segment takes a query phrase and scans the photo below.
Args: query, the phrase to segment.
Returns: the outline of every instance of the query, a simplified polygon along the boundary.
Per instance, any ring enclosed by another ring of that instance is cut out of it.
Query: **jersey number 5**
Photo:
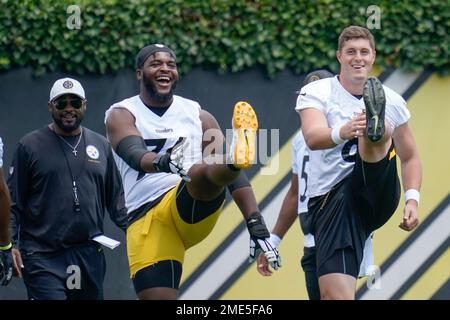
[[[306,166],[309,161],[309,155],[305,155],[303,158],[302,166],[301,179],[304,179],[304,187],[305,185],[304,191],[302,195],[300,195],[300,202],[304,202],[306,199],[307,186],[308,186],[307,182],[308,178],[308,175],[305,170],[306,168]]]

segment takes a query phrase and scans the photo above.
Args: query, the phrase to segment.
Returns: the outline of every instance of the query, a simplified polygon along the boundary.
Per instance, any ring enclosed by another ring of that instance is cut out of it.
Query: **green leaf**
[[[199,65],[222,72],[236,72],[259,65],[263,65],[269,76],[273,77],[282,69],[289,68],[296,73],[304,73],[313,69],[326,66],[335,71],[339,68],[335,55],[338,36],[343,28],[351,24],[365,26],[367,21],[366,8],[373,3],[368,0],[353,2],[341,0],[320,0],[316,1],[296,0],[273,1],[211,0],[196,1],[192,0],[131,0],[127,1],[111,0],[79,0],[81,24],[81,29],[68,30],[67,25],[67,9],[74,1],[28,0],[0,0],[0,69],[5,70],[18,66],[30,66],[36,70],[35,74],[42,74],[48,71],[59,71],[75,73],[114,73],[123,68],[133,68],[134,57],[140,48],[150,43],[163,42],[176,51],[180,73],[185,73]],[[447,1],[437,0],[401,1],[394,2],[382,1],[377,4],[381,9],[381,30],[371,30],[377,42],[377,63],[385,67],[398,65],[406,70],[419,70],[425,67],[435,67],[441,74],[448,74],[450,70],[449,56],[450,50],[450,12]]]

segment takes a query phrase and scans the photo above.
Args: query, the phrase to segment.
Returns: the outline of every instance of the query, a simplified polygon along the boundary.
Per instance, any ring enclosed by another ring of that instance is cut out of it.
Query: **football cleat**
[[[366,110],[366,121],[367,135],[368,139],[374,142],[379,141],[383,136],[385,132],[385,117],[386,99],[384,90],[382,85],[380,81],[375,77],[369,77],[366,82],[364,86],[363,95],[364,102]]]
[[[251,106],[246,102],[240,101],[235,104],[232,122],[233,132],[233,138],[231,146],[231,159],[234,167],[241,169],[246,169],[251,167],[255,159],[256,139],[256,132],[258,128],[258,122],[256,114]]]

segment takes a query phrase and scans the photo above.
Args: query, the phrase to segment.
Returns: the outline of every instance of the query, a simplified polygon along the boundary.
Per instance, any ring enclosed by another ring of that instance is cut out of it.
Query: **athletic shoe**
[[[240,169],[246,169],[251,167],[254,161],[255,155],[255,150],[256,132],[258,128],[258,123],[256,114],[251,106],[246,102],[240,101],[235,104],[232,122],[233,132],[233,139],[230,152],[233,166]]]
[[[368,139],[374,142],[379,141],[383,136],[385,132],[385,112],[386,102],[385,93],[382,85],[380,81],[375,77],[369,77],[366,82],[364,86],[363,95],[364,102],[366,109],[366,121],[367,135]]]

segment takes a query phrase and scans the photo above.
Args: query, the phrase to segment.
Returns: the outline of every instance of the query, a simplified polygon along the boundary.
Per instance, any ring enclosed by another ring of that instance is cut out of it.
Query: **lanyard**
[[[81,169],[77,177],[74,176],[68,159],[60,140],[58,138],[58,144],[64,156],[69,172],[72,182],[73,198],[74,196],[73,205],[74,211],[78,213],[81,211],[80,204],[78,196],[78,188],[76,182],[77,179],[83,170],[85,165],[85,152],[83,152],[83,157],[82,162]],[[84,145],[86,145],[85,138],[83,134],[83,128],[81,128],[81,133],[83,140]],[[58,134],[52,130],[52,132],[56,135]]]

